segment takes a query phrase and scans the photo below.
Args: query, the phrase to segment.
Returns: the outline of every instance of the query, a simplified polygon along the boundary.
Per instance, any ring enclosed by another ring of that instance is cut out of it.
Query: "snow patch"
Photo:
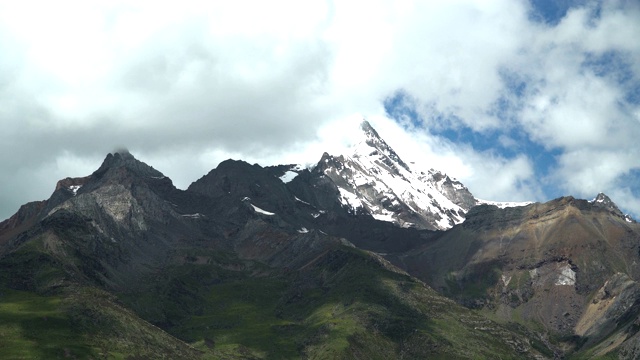
[[[346,205],[352,209],[355,210],[355,209],[363,207],[362,203],[357,195],[340,187],[338,188],[340,195],[340,202],[344,205]]]
[[[288,183],[292,181],[294,178],[298,176],[298,173],[293,171],[288,170],[290,171],[286,171],[285,174],[280,177],[280,178],[284,183]]]
[[[377,220],[390,222],[394,222],[396,220],[393,213],[375,213],[371,216]]]
[[[556,279],[555,285],[575,285],[576,274],[571,268],[568,264],[563,266],[557,280]]]
[[[301,234],[307,233],[310,231],[304,227],[300,228],[302,229],[297,230],[298,232],[299,233],[303,233]]]
[[[254,209],[257,212],[266,215],[271,216],[275,215],[275,213],[269,212],[258,207],[252,204],[251,205]]]
[[[74,196],[76,195],[78,190],[83,186],[81,185],[72,185],[67,188],[71,191],[72,191],[72,192]]]
[[[302,203],[308,205],[312,205],[310,204],[309,203],[302,200],[297,197],[294,196],[295,200]]]
[[[535,203],[530,201],[524,202],[504,202],[485,200],[477,199],[478,203],[478,205],[483,205],[483,204],[496,206],[502,209],[506,208],[515,207],[520,207],[529,205]]]
[[[507,276],[503,274],[502,276],[501,274],[501,279],[505,287],[508,286],[512,278],[512,276]]]
[[[194,213],[196,214],[182,214],[181,217],[184,217],[198,219],[203,217],[205,216],[199,213]]]

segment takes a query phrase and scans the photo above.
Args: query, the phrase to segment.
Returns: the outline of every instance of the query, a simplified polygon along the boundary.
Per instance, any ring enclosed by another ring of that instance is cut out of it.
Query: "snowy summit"
[[[361,125],[362,139],[353,146],[351,155],[332,156],[325,153],[320,164],[325,175],[332,179],[339,189],[341,202],[354,213],[367,213],[379,220],[389,221],[404,227],[413,227],[440,230],[446,229],[464,221],[465,213],[478,202],[463,184],[436,170],[431,170],[427,173],[415,171],[399,157],[397,153],[387,144],[367,121],[363,121]]]

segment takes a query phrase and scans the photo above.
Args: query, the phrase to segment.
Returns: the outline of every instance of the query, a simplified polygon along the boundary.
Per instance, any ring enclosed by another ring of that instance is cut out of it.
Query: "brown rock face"
[[[526,207],[501,209],[484,205],[474,208],[468,213],[466,222],[435,238],[418,250],[390,259],[445,294],[468,306],[488,309],[507,321],[535,322],[549,331],[564,336],[578,336],[583,338],[581,345],[588,345],[613,335],[638,315],[640,267],[640,225],[629,220],[615,207],[565,197],[543,204],[533,204]]]
[[[68,177],[57,182],[55,190],[66,189],[73,189],[74,187],[77,189],[82,186],[86,184],[89,180],[90,178],[91,177],[88,176],[84,177],[72,178]]]
[[[46,201],[39,201],[35,202],[31,202],[21,206],[17,213],[12,216],[8,219],[0,223],[0,247],[9,239],[26,229],[37,221],[37,217],[46,204]]]

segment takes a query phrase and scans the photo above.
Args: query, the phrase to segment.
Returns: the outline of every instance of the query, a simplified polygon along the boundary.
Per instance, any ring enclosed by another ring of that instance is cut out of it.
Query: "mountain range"
[[[480,359],[639,358],[640,350],[640,226],[603,193],[590,201],[564,197],[544,203],[500,203],[476,199],[462,183],[437,170],[418,171],[402,160],[366,120],[349,154],[333,155],[325,153],[312,169],[296,165],[263,166],[227,159],[182,191],[167,176],[125,151],[108,154],[97,171],[85,177],[60,179],[50,199],[25,204],[10,218],[0,223],[0,358],[233,359]]]

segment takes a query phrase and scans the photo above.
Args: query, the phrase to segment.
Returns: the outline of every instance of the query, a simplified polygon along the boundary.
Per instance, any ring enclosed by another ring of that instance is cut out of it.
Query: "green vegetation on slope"
[[[145,279],[128,285],[126,291],[99,289],[100,283],[85,275],[86,261],[93,261],[56,245],[57,238],[43,235],[28,242],[0,261],[0,283],[19,299],[6,304],[20,303],[33,322],[31,333],[23,332],[28,326],[14,320],[12,341],[26,344],[22,348],[43,353],[7,354],[6,358],[56,358],[69,353],[78,358],[90,358],[245,359],[354,359],[425,358],[462,359],[527,358],[533,350],[522,337],[441,296],[408,275],[396,271],[376,256],[351,247],[334,245],[297,270],[271,268],[260,262],[237,258],[235,254],[189,248],[173,254],[171,264],[150,272]],[[40,319],[44,317],[56,319],[55,329]],[[17,305],[7,305],[7,315],[15,312]],[[90,263],[92,271],[103,265]]]
[[[141,316],[213,357],[233,357],[266,359],[327,358],[346,359],[357,358],[378,359],[399,358],[526,358],[530,349],[525,341],[502,327],[448,300],[406,275],[389,271],[377,259],[359,250],[344,247],[329,251],[301,270],[289,273],[266,272],[256,277],[242,270],[228,270],[210,263],[177,265],[169,267],[148,286],[135,293],[121,294],[120,299]]]
[[[61,296],[41,296],[32,292],[11,290],[5,288],[0,291],[0,359],[51,359],[67,357],[72,358],[83,358],[96,357],[97,350],[89,346],[68,315],[62,308],[61,304],[63,300]]]
[[[55,295],[40,295],[34,292],[9,289],[5,287],[0,290],[0,359],[44,359],[75,358],[79,359],[96,358],[125,359],[138,357],[147,358],[199,358],[200,353],[143,320],[130,311],[117,304],[112,295],[93,288],[67,288]]]
[[[0,359],[110,358],[123,359],[137,356],[145,358],[199,358],[199,352],[143,320],[134,313],[117,303],[115,296],[98,288],[81,284],[87,282],[80,277],[74,279],[74,268],[68,261],[78,260],[53,255],[46,251],[44,244],[49,238],[45,235],[34,238],[0,260]]]

